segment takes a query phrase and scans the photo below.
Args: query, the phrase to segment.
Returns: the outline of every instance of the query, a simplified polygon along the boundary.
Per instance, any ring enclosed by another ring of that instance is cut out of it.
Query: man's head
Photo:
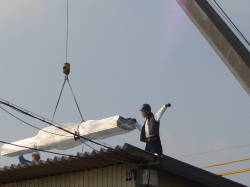
[[[40,159],[40,153],[39,152],[36,152],[32,153],[32,160],[37,161],[41,160]]]
[[[151,113],[151,108],[149,104],[146,103],[142,105],[140,110],[142,114],[142,115],[144,118],[148,117]]]

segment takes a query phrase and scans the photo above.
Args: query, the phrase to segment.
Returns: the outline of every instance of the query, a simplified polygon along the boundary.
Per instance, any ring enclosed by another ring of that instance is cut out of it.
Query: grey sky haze
[[[248,158],[250,145],[249,135],[250,127],[250,103],[248,95],[180,7],[175,0],[128,0],[124,1],[118,0],[95,0],[89,1],[69,0],[69,32],[68,61],[71,65],[70,82],[85,120],[94,119],[100,119],[117,115],[136,118],[139,123],[145,122],[139,111],[142,103],[149,103],[154,113],[164,104],[171,103],[172,107],[167,110],[161,120],[161,136],[164,154],[181,160],[187,163],[200,167]],[[0,70],[1,98],[47,118],[51,120],[63,81],[62,65],[66,62],[66,1],[52,0],[0,0]],[[1,110],[0,115],[0,140],[11,142],[34,136],[38,131],[22,123]],[[250,39],[249,13],[250,1],[246,0],[217,0],[247,39]],[[66,85],[54,120],[59,123],[80,122],[81,119],[76,107],[68,85]],[[103,141],[114,146],[129,143],[143,149],[146,144],[139,142],[139,131],[135,130],[131,133],[107,139]],[[250,161],[212,169],[208,170],[217,174],[240,169],[250,168]],[[250,185],[249,172],[226,177],[243,184]],[[36,126],[43,129],[47,125],[14,112],[10,108],[3,107],[9,111]],[[53,151],[68,154],[92,150],[85,145],[64,151],[53,150]],[[18,159],[0,156],[0,167],[18,163]],[[248,146],[194,156],[182,157],[187,155],[244,145]],[[42,159],[52,158],[57,155],[41,153]],[[25,155],[26,159],[31,159],[29,155]],[[96,150],[101,149],[95,145]]]

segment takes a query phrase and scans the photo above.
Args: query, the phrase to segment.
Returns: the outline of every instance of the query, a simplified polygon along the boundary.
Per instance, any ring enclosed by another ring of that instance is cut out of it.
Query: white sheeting
[[[118,116],[107,118],[99,120],[89,120],[80,124],[75,123],[71,123],[61,124],[69,131],[74,133],[79,130],[79,134],[86,137],[94,140],[97,139],[103,139],[111,137],[117,135],[124,134],[130,132],[135,129],[135,123],[130,119],[126,119],[122,117]],[[72,148],[82,144],[82,142],[78,140],[75,141],[74,136],[64,131],[53,126],[49,126],[39,131],[37,135],[33,137],[14,142],[12,144],[43,150],[49,150],[53,149],[64,150]],[[34,152],[34,150],[26,148],[16,146],[8,144],[4,144],[1,148],[1,155],[12,157],[30,153]],[[88,140],[80,139],[84,142]]]

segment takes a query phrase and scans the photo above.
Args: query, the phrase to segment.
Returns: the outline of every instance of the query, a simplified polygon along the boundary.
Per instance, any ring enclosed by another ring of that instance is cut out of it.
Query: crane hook
[[[63,66],[63,72],[65,75],[69,75],[70,71],[70,64],[68,63],[64,63]]]

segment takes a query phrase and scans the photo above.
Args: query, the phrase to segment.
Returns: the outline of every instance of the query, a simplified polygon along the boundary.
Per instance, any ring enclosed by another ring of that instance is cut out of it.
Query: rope
[[[68,82],[69,86],[75,102],[77,107],[82,120],[82,122],[86,122],[84,120],[78,104],[76,98],[74,94],[68,78],[68,75],[65,75],[64,83],[63,83],[62,87],[58,100],[53,114],[52,121],[53,121],[57,108],[62,94],[62,92],[64,88],[66,81]]]
[[[68,53],[68,0],[67,1],[67,22],[66,35],[66,61],[67,63]]]
[[[213,5],[218,12],[219,13],[224,17],[225,21],[227,21],[235,31],[236,32],[237,32],[242,39],[248,44],[249,47],[250,45],[249,41],[245,38],[245,37],[240,31],[237,27],[225,12],[217,2],[216,0],[213,0],[213,3],[212,0],[209,0],[210,4]]]
[[[62,92],[64,88],[66,82],[68,78],[68,77],[69,76],[65,75],[64,83],[63,83],[62,87],[58,100],[54,111],[53,116],[51,121],[53,121],[57,108],[62,94]]]
[[[82,120],[83,123],[84,121],[84,120],[80,110],[79,106],[77,102],[74,94],[69,81],[68,77],[67,76],[67,81],[71,90],[73,96],[78,109],[80,115]]]
[[[249,46],[250,46],[250,43],[248,41],[236,26],[233,22],[228,16],[217,2],[216,0],[214,0],[214,1],[219,8],[226,17],[228,20],[230,24],[231,22],[231,24],[236,31]]]

